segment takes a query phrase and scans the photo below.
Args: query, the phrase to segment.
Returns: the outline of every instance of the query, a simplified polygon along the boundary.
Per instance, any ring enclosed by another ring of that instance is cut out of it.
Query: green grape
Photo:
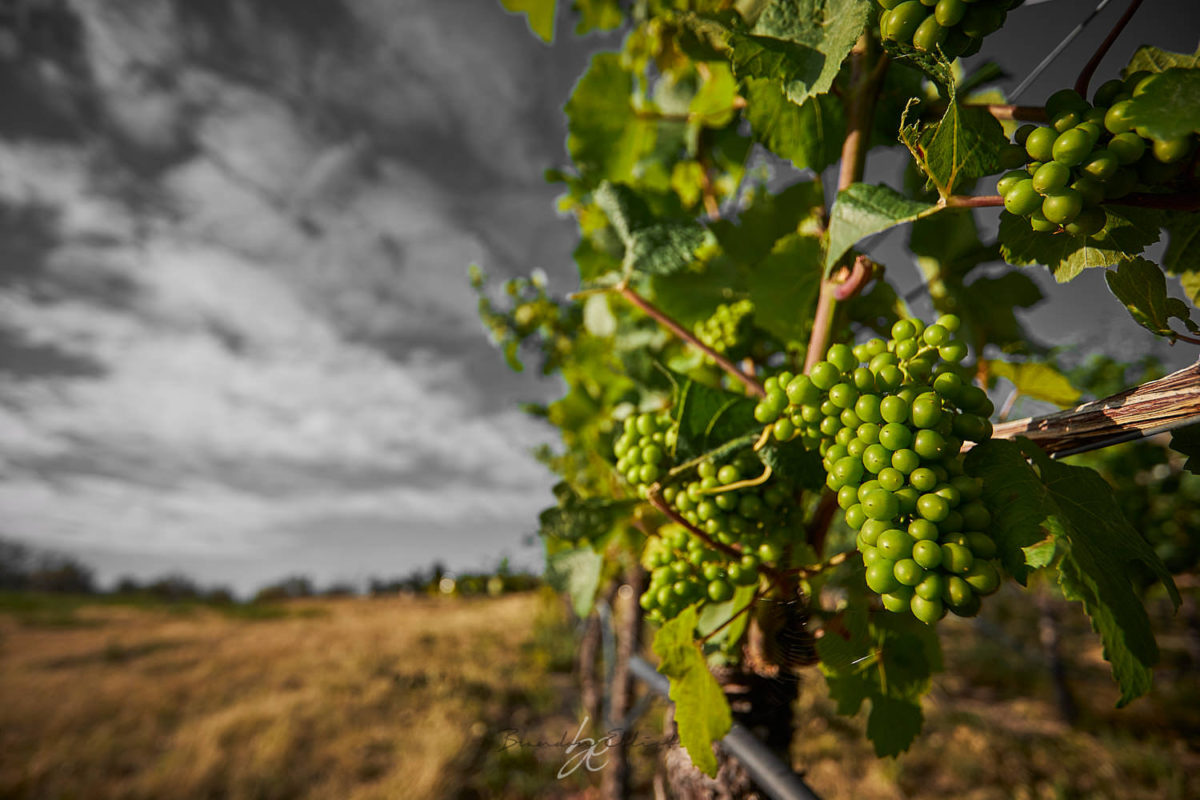
[[[1049,221],[1061,224],[1069,222],[1079,215],[1083,207],[1083,199],[1078,191],[1068,188],[1046,196],[1042,204],[1042,212]]]
[[[1105,128],[1112,134],[1117,135],[1133,130],[1134,124],[1130,117],[1133,112],[1132,101],[1126,100],[1111,105],[1105,115],[1104,122]]]
[[[1031,184],[1037,192],[1044,195],[1050,192],[1056,191],[1065,187],[1069,184],[1072,178],[1071,168],[1057,161],[1051,161],[1042,165],[1032,177]]]
[[[1092,141],[1086,132],[1076,129],[1071,129],[1057,137],[1052,147],[1053,160],[1068,167],[1072,167],[1082,163],[1092,149]]]
[[[1004,207],[1010,213],[1020,216],[1025,216],[1031,213],[1041,205],[1042,199],[1035,188],[1031,179],[1019,181],[1004,197]]]
[[[882,594],[881,599],[885,608],[894,613],[902,613],[909,610],[912,596],[912,588],[901,585],[895,590]]]
[[[814,365],[809,374],[811,382],[821,390],[828,390],[841,379],[841,374],[837,367],[825,360]]]
[[[917,502],[917,512],[925,519],[935,523],[942,522],[950,514],[950,507],[945,499],[935,494],[927,493],[921,495]]]
[[[969,571],[974,563],[974,555],[966,546],[952,542],[942,544],[943,568],[947,571],[953,573],[965,573]]]
[[[1116,157],[1120,165],[1125,166],[1137,163],[1142,157],[1146,150],[1146,141],[1134,132],[1130,131],[1115,135],[1108,143],[1107,150]]]
[[[713,601],[718,603],[727,601],[732,598],[734,591],[733,587],[728,580],[720,579],[709,581],[707,588],[707,595]]]
[[[980,595],[987,596],[998,590],[1000,583],[1000,574],[989,561],[976,561],[963,577],[964,581],[976,592]]]
[[[913,539],[906,532],[896,529],[890,529],[879,535],[876,545],[886,557],[893,560],[906,559],[913,553]]]
[[[1155,158],[1160,162],[1170,164],[1180,161],[1188,155],[1191,149],[1192,140],[1190,134],[1174,139],[1152,140],[1152,151]]]
[[[947,28],[938,23],[935,15],[930,15],[920,24],[912,36],[912,44],[918,50],[925,52],[933,52],[945,41],[947,34]]]
[[[1015,170],[1007,173],[998,180],[996,188],[998,194],[1005,195],[1018,183],[1027,177],[1026,171],[1020,170]]]
[[[901,586],[894,574],[894,562],[888,559],[879,557],[866,570],[866,583],[871,590],[879,594],[883,594],[894,591]]]
[[[1026,151],[1034,161],[1047,162],[1053,160],[1053,148],[1058,136],[1052,128],[1040,127],[1030,133],[1025,143]]]
[[[912,544],[912,558],[919,565],[927,570],[934,569],[940,566],[942,562],[942,554],[940,546],[934,540],[919,539]]]
[[[862,500],[862,506],[867,516],[872,519],[881,520],[889,520],[895,518],[899,511],[899,503],[894,493],[882,489],[868,493]]]
[[[926,599],[915,592],[910,605],[913,615],[919,620],[927,624],[933,624],[942,618],[945,614],[944,606],[940,599]]]
[[[1084,208],[1076,218],[1064,226],[1067,233],[1078,236],[1093,236],[1103,230],[1107,222],[1107,216],[1102,208]]]

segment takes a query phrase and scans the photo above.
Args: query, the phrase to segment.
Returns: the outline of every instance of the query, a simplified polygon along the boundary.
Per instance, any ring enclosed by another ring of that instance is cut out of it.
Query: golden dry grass
[[[11,616],[0,616],[0,797],[25,798],[439,798],[454,796],[507,796],[512,777],[553,781],[553,768],[523,754],[527,762],[497,765],[493,742],[504,727],[567,726],[573,714],[557,719],[559,698],[565,694],[530,657],[528,645],[540,602],[535,594],[488,600],[446,600],[433,598],[321,600],[295,604],[285,618],[247,622],[203,610],[183,617],[145,608],[89,607],[76,613],[82,625],[50,628],[25,626]]]

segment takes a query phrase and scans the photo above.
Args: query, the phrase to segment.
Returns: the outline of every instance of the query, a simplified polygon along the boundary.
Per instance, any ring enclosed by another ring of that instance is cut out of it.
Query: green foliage
[[[990,360],[988,364],[988,371],[992,376],[1007,379],[1021,395],[1066,407],[1076,404],[1079,400],[1081,393],[1066,376],[1049,363],[1034,361],[1019,363]]]
[[[852,246],[864,238],[902,224],[908,223],[939,211],[939,206],[909,199],[890,187],[855,183],[840,192],[832,209],[825,263],[826,270],[831,269]]]
[[[1133,258],[1159,239],[1157,216],[1140,209],[1122,207],[1118,213],[1108,206],[1106,227],[1094,236],[1075,235],[1064,232],[1052,234],[1033,231],[1025,219],[1005,212],[1001,214],[999,235],[1002,255],[1007,262],[1016,265],[1044,264],[1059,283],[1071,281],[1086,269],[1111,266]]]
[[[560,431],[563,447],[539,455],[560,478],[556,505],[540,516],[550,579],[585,614],[604,579],[637,562],[652,571],[640,605],[659,630],[653,646],[671,686],[681,740],[698,767],[715,773],[712,743],[730,729],[730,708],[706,664],[742,661],[751,604],[779,589],[788,572],[845,547],[844,531],[857,530],[858,557],[816,576],[840,591],[812,596],[821,670],[841,714],[870,707],[865,729],[879,756],[903,753],[922,727],[921,701],[941,663],[934,623],[947,610],[971,616],[999,581],[992,557],[1021,585],[1038,569],[1051,573],[1066,596],[1081,603],[1100,637],[1125,703],[1146,691],[1157,650],[1140,597],[1158,581],[1175,597],[1167,569],[1191,569],[1200,559],[1200,482],[1163,448],[1148,444],[1055,463],[1030,444],[988,440],[995,411],[984,390],[1009,381],[1021,396],[1067,407],[1149,377],[1102,358],[1063,374],[1051,349],[1033,339],[1018,314],[1046,300],[1024,265],[1044,265],[1060,284],[1100,267],[1114,296],[1151,335],[1175,338],[1196,329],[1187,303],[1171,296],[1164,273],[1177,277],[1188,301],[1200,304],[1200,224],[1186,203],[1144,195],[1195,192],[1195,132],[1200,132],[1200,57],[1142,48],[1096,108],[1066,90],[1048,100],[1055,137],[1039,134],[1031,150],[982,104],[1006,102],[990,62],[969,73],[945,55],[974,54],[1009,4],[928,4],[900,13],[938,23],[919,34],[872,0],[698,0],[625,4],[612,0],[574,0],[577,33],[626,28],[620,51],[595,54],[565,105],[570,165],[547,176],[564,187],[558,208],[580,226],[575,261],[585,293],[570,303],[552,298],[541,279],[508,282],[505,303],[491,298],[477,274],[481,316],[514,369],[531,353],[564,382],[564,396],[534,410]],[[924,283],[903,300],[883,264],[836,286],[857,248],[872,256],[871,236],[910,224],[909,246]],[[852,162],[841,164],[836,201],[827,210],[824,171],[848,152],[906,145],[903,182],[871,184]],[[976,183],[1017,163],[1026,171],[1003,176],[1004,196],[1038,172],[1032,155],[1062,162],[1010,200],[1015,214],[963,199]],[[507,2],[546,41],[553,32],[555,3]],[[1108,128],[1106,101],[1136,90],[1125,124],[1136,128],[1133,143]],[[1200,434],[1186,428],[1173,435],[1189,469],[1200,454]],[[871,128],[848,140],[848,114],[861,99],[871,108]],[[800,375],[812,343],[819,342],[827,381]],[[695,340],[737,363],[752,385],[724,372]],[[906,301],[932,304],[940,323],[928,327],[913,318]],[[1190,137],[1141,152],[1137,137]],[[1144,256],[1165,230],[1169,238],[1159,266]],[[824,487],[838,491],[834,521],[825,518]],[[964,463],[958,453],[963,439],[979,442]],[[880,424],[885,398],[898,421]],[[871,606],[869,587],[879,592],[886,611]],[[1056,153],[1057,131],[1074,132]]]
[[[709,671],[701,649],[694,641],[693,633],[699,621],[694,605],[662,626],[654,638],[653,649],[659,660],[658,671],[670,679],[670,698],[675,705],[675,717],[679,730],[680,742],[698,768],[709,776],[716,776],[717,762],[711,745],[727,734],[732,725],[731,711],[722,689]]]
[[[549,585],[558,591],[565,593],[570,597],[576,614],[585,618],[592,608],[604,562],[603,556],[588,547],[579,547],[556,552],[548,555],[545,579]]]
[[[1167,296],[1165,277],[1159,267],[1143,258],[1137,258],[1122,264],[1115,270],[1108,271],[1105,276],[1110,290],[1121,301],[1138,324],[1157,335],[1173,339],[1178,335],[1170,328],[1170,320],[1178,319],[1192,332],[1197,332],[1197,324],[1191,320],[1189,307],[1178,299]]]
[[[973,449],[967,458],[967,471],[984,480],[985,498],[993,512],[993,528],[1005,567],[1022,582],[1033,567],[1055,566],[1064,597],[1081,602],[1104,645],[1104,654],[1121,689],[1120,706],[1145,693],[1150,687],[1150,668],[1157,662],[1158,652],[1146,614],[1131,586],[1135,568],[1145,569],[1162,581],[1177,606],[1180,598],[1168,570],[1134,527],[1123,517],[1106,482],[1093,470],[1055,462],[1026,440],[1021,444],[995,440]]]
[[[549,43],[553,41],[557,0],[500,0],[503,7],[512,13],[522,13],[526,15],[528,24],[531,31],[544,42]]]
[[[1184,468],[1200,476],[1200,424],[1195,424],[1173,431],[1171,437],[1171,448],[1187,457]]]
[[[1200,67],[1185,68],[1171,67],[1149,82],[1143,93],[1132,99],[1128,118],[1140,135],[1154,139],[1174,139],[1194,133],[1200,133]]]

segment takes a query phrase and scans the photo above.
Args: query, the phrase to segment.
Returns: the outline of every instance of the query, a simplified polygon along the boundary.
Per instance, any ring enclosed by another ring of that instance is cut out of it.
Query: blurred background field
[[[83,596],[9,591],[0,597],[0,798],[585,798],[598,796],[599,773],[580,768],[562,781],[555,776],[566,759],[559,743],[574,738],[583,719],[573,669],[576,625],[562,600],[545,588],[493,597],[410,594],[369,597],[316,597],[239,604],[153,599],[146,595]],[[862,719],[838,717],[815,670],[803,675],[792,761],[823,798],[1191,798],[1200,796],[1200,689],[1194,586],[1187,588],[1190,606],[1174,617],[1153,606],[1164,659],[1151,695],[1117,711],[1115,688],[1085,620],[1076,609],[1049,599],[1038,607],[1002,594],[981,620],[945,624],[946,666],[926,707],[926,731],[900,759],[876,759],[862,733]],[[636,797],[655,797],[655,747],[634,751]],[[634,728],[643,740],[662,738],[661,704],[654,703]],[[1054,651],[1060,656],[1074,721],[1065,718],[1052,673]],[[1048,650],[1038,632],[1053,618],[1058,639]]]

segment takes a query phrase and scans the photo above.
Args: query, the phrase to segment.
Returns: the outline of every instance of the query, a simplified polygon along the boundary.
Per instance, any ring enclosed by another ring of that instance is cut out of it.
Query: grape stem
[[[871,127],[879,88],[888,67],[889,59],[884,53],[876,56],[870,37],[864,34],[855,45],[850,54],[851,74],[846,102],[847,112],[847,132],[842,149],[838,185],[840,191],[861,180],[864,174]],[[806,352],[804,370],[805,375],[822,358],[832,334],[835,307],[838,300],[839,286],[852,278],[853,270],[842,266],[834,275],[822,280],[810,338]]]
[[[765,390],[757,380],[741,371],[735,364],[702,342],[668,315],[656,307],[627,285],[623,285],[617,288],[621,295],[678,337],[698,349],[711,359],[727,373],[744,384],[749,393],[758,397],[765,397]]]
[[[966,103],[963,108],[983,108],[998,120],[1010,120],[1032,122],[1048,122],[1048,116],[1044,108],[1040,106],[1029,106],[1010,104],[978,104]]]
[[[821,563],[789,571],[789,573],[800,580],[804,580],[816,575],[827,570],[845,563],[858,554],[858,550],[850,550],[836,554],[825,561]]]
[[[1120,198],[1105,202],[1103,205],[1120,205],[1147,208],[1189,211],[1200,210],[1200,194],[1194,193],[1161,194],[1149,193],[1130,193]],[[1004,198],[1000,195],[968,196],[962,195],[953,195],[944,199],[940,204],[946,208],[975,208],[1004,206]]]
[[[1086,99],[1090,81],[1099,65],[1144,0],[1132,0],[1128,8],[1115,24],[1113,28],[1092,57],[1083,68],[1074,86],[1075,91]]]
[[[742,608],[699,640],[701,644],[708,642],[711,638],[724,629],[734,621],[751,609],[765,596],[765,590],[758,590],[748,603]]]
[[[761,485],[771,478],[772,472],[771,468],[768,464],[760,476],[755,478],[747,479],[728,484],[715,487],[706,490],[702,490],[702,494],[718,494],[744,488],[749,488]]]

